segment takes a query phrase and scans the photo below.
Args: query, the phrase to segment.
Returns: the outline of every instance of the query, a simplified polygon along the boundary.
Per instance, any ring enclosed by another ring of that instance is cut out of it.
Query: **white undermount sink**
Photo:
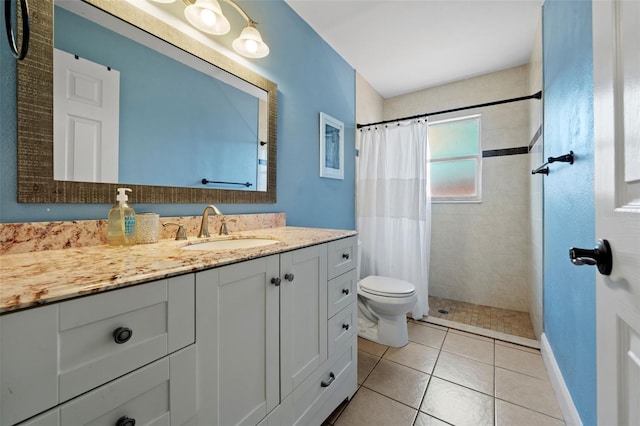
[[[274,239],[262,238],[245,237],[239,238],[209,241],[200,243],[196,243],[181,247],[181,249],[186,250],[210,251],[221,250],[241,249],[248,248],[253,248],[266,246],[278,243],[279,241]]]

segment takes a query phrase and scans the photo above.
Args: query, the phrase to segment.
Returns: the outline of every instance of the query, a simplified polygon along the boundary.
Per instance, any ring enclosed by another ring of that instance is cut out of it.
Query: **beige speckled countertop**
[[[103,245],[90,247],[1,255],[0,260],[0,314],[71,298],[192,272],[291,250],[355,235],[356,231],[290,227],[281,227],[232,233],[228,238],[247,236],[277,239],[278,243],[258,248],[212,251],[181,250],[181,246],[220,238],[199,239],[191,237],[188,241],[162,240],[157,243],[115,248]]]

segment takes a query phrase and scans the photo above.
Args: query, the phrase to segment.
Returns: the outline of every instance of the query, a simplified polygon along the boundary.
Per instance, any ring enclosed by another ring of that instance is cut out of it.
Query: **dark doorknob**
[[[610,275],[612,268],[612,257],[610,245],[607,240],[603,239],[598,241],[594,249],[570,248],[569,254],[571,262],[575,265],[597,265],[599,272],[603,275]]]

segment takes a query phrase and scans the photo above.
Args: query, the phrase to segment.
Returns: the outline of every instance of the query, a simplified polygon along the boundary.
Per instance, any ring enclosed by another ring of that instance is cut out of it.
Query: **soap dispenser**
[[[109,246],[128,246],[135,243],[135,211],[127,204],[128,198],[127,192],[131,192],[130,188],[117,188],[116,204],[110,210],[108,214],[108,221],[107,238]]]

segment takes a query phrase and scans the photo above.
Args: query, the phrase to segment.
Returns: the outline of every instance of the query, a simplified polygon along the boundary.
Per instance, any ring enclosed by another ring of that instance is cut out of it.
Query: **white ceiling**
[[[385,99],[391,97],[528,63],[539,21],[542,0],[385,0],[284,0]]]

